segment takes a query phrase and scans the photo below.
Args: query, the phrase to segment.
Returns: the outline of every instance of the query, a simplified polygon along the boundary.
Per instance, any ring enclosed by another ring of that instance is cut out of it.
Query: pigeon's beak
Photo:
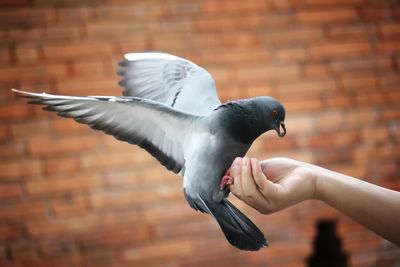
[[[278,121],[277,124],[276,130],[278,134],[279,137],[284,137],[286,134],[286,129],[285,125],[283,121]]]

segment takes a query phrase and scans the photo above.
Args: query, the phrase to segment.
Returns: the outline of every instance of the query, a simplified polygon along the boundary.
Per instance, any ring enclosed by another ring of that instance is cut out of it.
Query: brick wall
[[[263,216],[238,201],[232,200],[256,222],[269,238],[271,246],[256,253],[241,252],[229,246],[213,219],[189,208],[182,195],[181,178],[168,172],[139,148],[127,145],[83,126],[28,105],[10,93],[10,88],[76,95],[108,95],[121,94],[117,84],[116,63],[126,51],[160,50],[186,57],[208,69],[217,82],[220,98],[226,100],[267,94],[279,98],[286,106],[288,135],[282,139],[271,133],[260,137],[248,153],[261,159],[274,156],[285,156],[314,163],[395,189],[400,189],[400,104],[400,6],[396,0],[204,0],[137,0],[1,0],[0,5],[0,257],[2,266],[171,266],[275,266],[284,267],[304,266],[304,260],[311,254],[315,223],[318,219],[331,218],[336,219],[345,250],[349,253],[351,266],[374,266],[396,254],[387,252],[387,246],[379,237],[325,205],[315,201],[308,201],[272,215]]]

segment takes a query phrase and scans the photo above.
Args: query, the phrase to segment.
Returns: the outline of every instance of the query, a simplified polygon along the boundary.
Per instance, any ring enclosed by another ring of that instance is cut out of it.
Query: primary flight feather
[[[126,54],[118,74],[124,78],[118,83],[123,87],[123,96],[97,96],[79,97],[27,92],[13,89],[15,93],[31,99],[30,103],[45,105],[45,110],[54,111],[60,116],[72,118],[78,122],[86,124],[92,128],[113,135],[116,139],[140,146],[152,155],[168,169],[183,176],[184,195],[190,206],[196,210],[210,214],[216,219],[227,239],[233,246],[245,250],[257,250],[269,244],[262,232],[241,212],[226,199],[229,189],[226,185],[233,182],[228,171],[233,160],[237,157],[243,157],[257,137],[268,130],[275,129],[282,138],[286,132],[284,123],[285,109],[278,100],[265,96],[239,100],[221,104],[216,92],[215,82],[207,71],[188,60],[164,53],[152,52],[150,53],[132,53]]]

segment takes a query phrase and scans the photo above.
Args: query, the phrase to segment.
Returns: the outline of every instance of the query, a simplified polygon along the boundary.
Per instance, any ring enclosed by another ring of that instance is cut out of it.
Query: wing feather
[[[57,112],[60,116],[72,118],[80,123],[86,124],[94,129],[103,131],[107,134],[113,135],[116,139],[138,145],[143,148],[156,158],[168,169],[176,173],[180,172],[184,165],[184,154],[181,144],[187,137],[195,119],[200,117],[195,115],[178,111],[171,108],[163,104],[150,100],[133,97],[75,97],[56,95],[32,93],[13,89],[13,91],[20,95],[31,99],[30,103],[45,105],[45,110]]]
[[[119,83],[123,88],[123,96],[129,96],[140,97],[155,100],[177,109],[192,113],[204,115],[216,108],[221,104],[216,92],[215,82],[212,77],[207,71],[195,64],[185,59],[165,53],[153,52],[145,53],[130,53],[125,55],[125,59],[118,64],[122,67],[118,72],[123,78]]]

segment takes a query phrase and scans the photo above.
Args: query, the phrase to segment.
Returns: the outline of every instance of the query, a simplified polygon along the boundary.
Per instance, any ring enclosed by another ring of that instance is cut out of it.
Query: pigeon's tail
[[[196,203],[198,208],[212,215],[216,219],[227,239],[233,246],[243,250],[255,251],[265,246],[268,246],[268,242],[262,233],[255,224],[248,219],[245,215],[226,199],[219,203],[205,200],[198,195],[199,202]]]

